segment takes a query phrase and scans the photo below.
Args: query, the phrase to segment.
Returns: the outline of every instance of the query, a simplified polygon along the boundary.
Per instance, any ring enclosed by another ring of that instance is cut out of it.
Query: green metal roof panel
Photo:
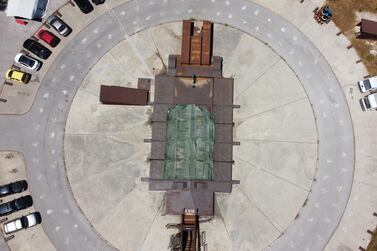
[[[207,110],[203,109],[196,105],[192,104],[179,104],[169,109],[166,122],[166,137],[164,175],[164,179],[197,179],[212,180],[213,174],[213,164],[214,132],[214,124],[212,115]]]

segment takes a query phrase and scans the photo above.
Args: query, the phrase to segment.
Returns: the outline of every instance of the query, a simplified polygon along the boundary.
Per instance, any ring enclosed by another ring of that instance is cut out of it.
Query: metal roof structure
[[[205,32],[195,34],[191,20],[183,20],[182,55],[169,55],[167,72],[155,76],[155,89],[153,105],[153,113],[151,117],[152,133],[151,145],[150,168],[150,176],[141,180],[149,182],[149,190],[156,191],[166,191],[165,204],[165,214],[181,215],[183,209],[198,210],[199,216],[212,216],[214,212],[214,192],[231,192],[233,183],[238,185],[239,181],[232,180],[233,151],[233,124],[233,97],[234,83],[233,78],[223,78],[222,73],[222,57],[212,56],[212,45],[208,47],[208,43],[212,43],[212,24],[207,21],[203,22]],[[213,129],[202,125],[200,131],[207,132],[204,142],[200,142],[199,148],[201,152],[193,154],[193,132],[188,132],[188,127],[192,125],[188,122],[190,118],[183,119],[187,122],[182,123],[183,131],[174,133],[171,131],[180,127],[174,124],[170,125],[172,119],[185,117],[190,109],[202,112],[197,114],[210,114],[205,116],[208,124],[208,117],[213,121]],[[192,167],[193,160],[205,156],[205,162],[194,162],[198,164],[206,163],[206,168]],[[180,114],[170,117],[169,113],[174,112],[174,108]],[[207,65],[206,57],[210,57],[210,64]],[[182,139],[177,135],[186,135]],[[212,142],[214,145],[203,146]],[[179,163],[179,167],[171,165]],[[213,141],[210,135],[215,136]],[[210,166],[207,161],[213,162]],[[187,142],[179,142],[184,139]],[[189,160],[185,164],[183,160]],[[195,174],[195,170],[200,172]],[[200,40],[201,44],[196,43]]]
[[[193,104],[179,104],[168,110],[166,125],[165,155],[164,176],[165,179],[196,179],[211,180],[213,176],[213,161],[214,133],[214,125],[212,116],[208,111]]]
[[[377,22],[375,21],[365,19],[361,19],[361,22],[356,26],[360,26],[360,33],[357,37],[357,38],[376,39],[377,39]]]

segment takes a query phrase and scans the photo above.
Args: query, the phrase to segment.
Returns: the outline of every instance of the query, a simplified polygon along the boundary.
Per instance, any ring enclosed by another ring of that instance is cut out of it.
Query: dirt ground
[[[356,32],[355,27],[360,20],[358,17],[358,13],[362,13],[364,12],[377,15],[377,0],[327,0],[327,3],[334,12],[333,19],[334,23],[338,26],[345,36],[347,36],[356,50],[371,75],[377,75],[377,40],[357,39],[355,32]]]
[[[377,228],[376,228],[373,233],[372,238],[367,248],[367,251],[376,251],[377,249]]]

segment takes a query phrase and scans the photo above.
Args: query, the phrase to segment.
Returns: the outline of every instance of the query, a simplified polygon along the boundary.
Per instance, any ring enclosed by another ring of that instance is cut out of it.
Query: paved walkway
[[[3,238],[3,236],[0,237],[1,238],[0,243],[0,250],[3,251],[9,251],[9,247],[8,246]]]
[[[75,92],[92,65],[108,50],[129,35],[157,24],[169,22],[192,17],[211,20],[238,28],[266,43],[280,55],[293,69],[301,81],[312,104],[317,123],[319,143],[317,181],[313,186],[306,205],[301,211],[297,220],[288,228],[283,236],[275,241],[270,248],[274,250],[304,250],[308,248],[315,250],[323,249],[335,230],[343,214],[351,189],[354,161],[354,145],[352,124],[344,94],[331,69],[317,48],[298,30],[289,23],[270,11],[258,5],[243,0],[229,1],[211,1],[157,1],[139,1],[122,4],[97,19],[81,31],[59,55],[43,80],[35,101],[30,112],[22,116],[0,116],[0,130],[4,136],[0,144],[0,149],[10,149],[19,150],[24,153],[28,170],[28,177],[34,198],[42,197],[35,202],[36,208],[42,212],[45,220],[43,224],[49,237],[59,250],[106,250],[112,248],[94,232],[75,203],[65,177],[62,142],[66,117]],[[330,62],[341,83],[350,83],[346,79],[352,72],[344,73],[343,64],[336,60],[336,50],[330,52],[322,41],[315,44],[325,50],[327,56],[334,54]],[[322,37],[314,32],[308,33],[313,41]],[[299,27],[304,31],[310,26],[303,23]]]

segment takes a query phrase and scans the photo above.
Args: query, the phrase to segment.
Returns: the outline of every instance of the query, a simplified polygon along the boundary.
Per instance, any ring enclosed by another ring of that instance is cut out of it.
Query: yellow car
[[[12,80],[26,84],[30,81],[31,77],[31,74],[24,72],[16,70],[10,69],[8,69],[5,75],[6,79],[11,80]]]

